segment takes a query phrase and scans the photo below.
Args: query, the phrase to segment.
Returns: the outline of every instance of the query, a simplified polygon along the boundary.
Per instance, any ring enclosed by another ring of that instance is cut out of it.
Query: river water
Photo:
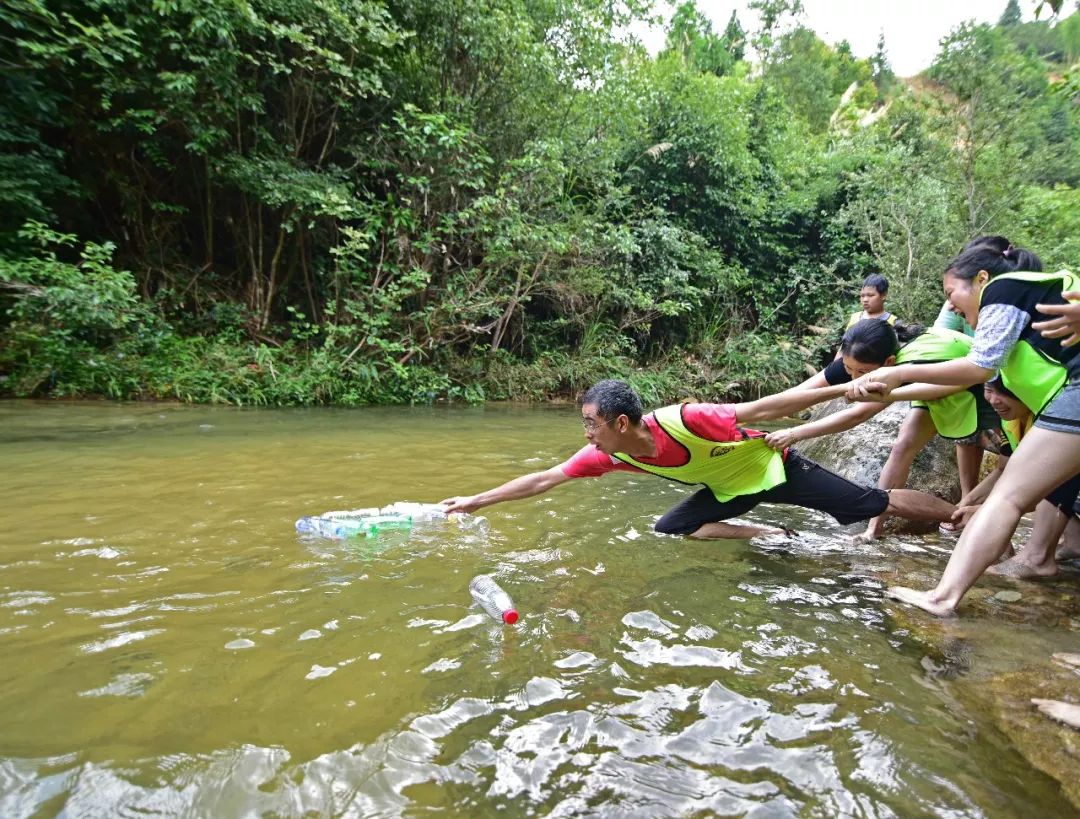
[[[941,546],[920,537],[855,548],[829,518],[782,506],[749,517],[788,523],[802,532],[795,540],[697,542],[652,534],[651,523],[688,489],[653,477],[620,474],[566,484],[541,497],[489,508],[487,535],[445,527],[348,543],[304,540],[293,531],[295,518],[320,512],[463,495],[559,462],[585,441],[573,406],[255,410],[157,405],[0,402],[0,491],[5,507],[0,548],[0,815],[415,816],[437,810],[453,816],[686,816],[1063,816],[1075,813],[1055,781],[1031,767],[966,695],[988,675],[1018,666],[1027,655],[1075,648],[1076,633],[1048,623],[1016,627],[976,613],[934,647],[897,622],[880,578],[905,559],[931,579],[944,563]],[[493,573],[514,598],[523,619],[505,628],[470,607],[468,581],[478,573]]]

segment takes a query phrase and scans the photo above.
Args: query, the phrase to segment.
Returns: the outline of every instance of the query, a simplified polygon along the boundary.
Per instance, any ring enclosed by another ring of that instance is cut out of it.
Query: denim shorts
[[[1080,434],[1080,383],[1069,383],[1061,391],[1038,417],[1035,422],[1035,426],[1052,431],[1074,434]]]
[[[1080,434],[1080,383],[1070,383],[1064,387],[1058,395],[1037,418],[1034,425],[1051,431],[1072,434]],[[1046,500],[1066,512],[1073,509],[1080,490],[1080,473],[1058,487],[1047,496]]]

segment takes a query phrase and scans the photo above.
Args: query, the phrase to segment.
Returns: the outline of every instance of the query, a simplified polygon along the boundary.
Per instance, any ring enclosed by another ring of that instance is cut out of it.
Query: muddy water
[[[489,508],[487,535],[443,527],[348,543],[302,540],[292,526],[300,515],[471,492],[560,461],[583,441],[573,407],[409,408],[305,411],[0,402],[0,496],[5,506],[0,546],[0,815],[416,815],[440,808],[450,815],[759,816],[1072,815],[1056,781],[1032,768],[968,696],[984,679],[1055,651],[1077,649],[1076,621],[976,594],[970,617],[917,635],[881,596],[885,581],[933,579],[944,562],[942,542],[914,537],[854,548],[830,518],[790,508],[761,508],[753,519],[786,522],[801,532],[798,539],[704,543],[654,535],[651,522],[688,490],[655,477],[619,475],[567,484],[542,497]],[[515,599],[523,620],[513,628],[499,626],[469,606],[468,581],[480,572],[494,573]],[[1044,594],[1071,594],[1065,581]]]

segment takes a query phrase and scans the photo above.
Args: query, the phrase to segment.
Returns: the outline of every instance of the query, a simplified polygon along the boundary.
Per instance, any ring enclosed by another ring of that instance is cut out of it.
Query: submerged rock
[[[1080,574],[1066,569],[1056,578],[1023,585],[1022,596],[1000,587],[1004,581],[984,577],[962,600],[959,620],[940,620],[911,607],[889,603],[888,608],[897,636],[916,641],[927,650],[921,664],[936,680],[949,682],[949,691],[969,714],[987,714],[1017,752],[1036,768],[1059,782],[1065,796],[1080,810],[1080,730],[1068,723],[1080,705],[1080,653],[1031,650],[1033,646],[1074,645],[1080,637],[1080,595],[1075,594]],[[926,588],[919,557],[906,556],[887,579]],[[1021,665],[1001,672],[999,667]]]
[[[875,486],[910,405],[905,402],[890,405],[864,423],[848,431],[803,442],[796,447],[802,454],[848,479],[861,484]],[[960,489],[955,457],[955,444],[951,441],[936,436],[915,458],[906,486],[928,492],[954,503],[960,498]],[[890,518],[886,526],[886,531],[917,533],[936,531],[937,524]],[[851,405],[843,399],[837,399],[817,407],[810,420],[817,421]]]
[[[1037,708],[1031,699],[1050,699],[1072,705],[1080,702],[1080,678],[1075,671],[1052,662],[990,679],[987,684],[988,693],[994,698],[994,717],[999,727],[1017,749],[1031,764],[1059,781],[1063,792],[1080,809],[1080,782],[1075,775],[1080,766],[1080,732],[1075,728],[1057,721]]]

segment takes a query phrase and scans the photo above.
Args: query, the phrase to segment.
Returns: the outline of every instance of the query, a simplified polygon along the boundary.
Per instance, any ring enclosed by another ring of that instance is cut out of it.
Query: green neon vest
[[[956,439],[968,437],[978,430],[978,413],[976,399],[972,392],[965,390],[931,401],[912,401],[912,406],[925,407],[929,412],[939,435],[945,438]],[[938,363],[966,357],[974,340],[963,333],[942,328],[931,328],[900,348],[896,359],[898,364]]]
[[[848,322],[845,328],[845,331],[850,328],[863,319],[863,311],[861,310],[851,314]],[[890,312],[885,311],[882,318],[877,320],[884,320],[890,325],[895,325],[897,319],[895,315]]]
[[[1046,408],[1068,380],[1068,372],[1064,365],[1030,342],[1040,335],[1029,324],[1007,356],[1000,371],[1003,383],[1012,392],[1037,416]],[[1057,273],[1009,273],[995,276],[981,291],[979,299],[993,283],[1002,280],[1011,280],[1041,284],[1058,280],[1062,281],[1062,291],[1080,289],[1080,278],[1068,271],[1061,271]]]
[[[770,489],[787,481],[782,454],[768,447],[761,437],[725,442],[712,441],[698,437],[687,428],[682,417],[682,405],[671,405],[654,411],[653,415],[661,429],[683,447],[689,455],[686,463],[680,466],[667,467],[641,462],[625,453],[613,453],[615,458],[650,473],[681,483],[707,485],[719,502],[725,502],[737,496],[752,494]]]

